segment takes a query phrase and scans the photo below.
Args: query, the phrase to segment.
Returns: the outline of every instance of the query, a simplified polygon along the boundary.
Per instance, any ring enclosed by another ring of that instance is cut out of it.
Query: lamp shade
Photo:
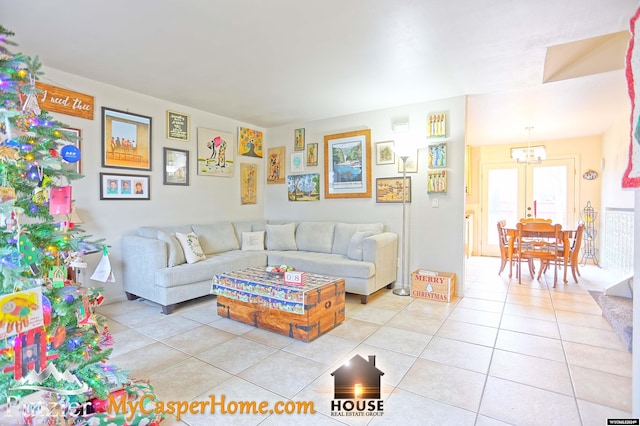
[[[411,132],[403,132],[395,134],[394,152],[400,157],[413,157],[417,154],[418,145],[416,141]]]

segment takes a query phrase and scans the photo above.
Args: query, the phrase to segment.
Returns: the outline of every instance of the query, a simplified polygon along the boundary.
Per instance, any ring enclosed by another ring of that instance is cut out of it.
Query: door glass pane
[[[497,221],[504,219],[509,223],[514,224],[518,219],[518,170],[515,168],[506,169],[492,169],[488,170],[488,201],[487,230],[490,230],[487,234],[488,243],[494,245],[498,245],[498,237],[497,232],[490,232],[496,229]]]
[[[538,166],[533,168],[533,189],[532,200],[536,202],[536,206],[537,210],[536,215],[541,218],[549,218],[553,220],[553,223],[559,223],[566,227],[567,221],[567,166]]]

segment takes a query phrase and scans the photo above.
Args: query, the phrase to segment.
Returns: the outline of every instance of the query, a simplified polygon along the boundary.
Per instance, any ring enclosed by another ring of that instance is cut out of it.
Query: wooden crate
[[[300,340],[309,342],[326,333],[344,321],[345,315],[345,298],[344,279],[336,279],[336,280],[314,290],[306,292],[304,298],[304,313],[300,314],[269,308],[261,304],[242,301],[218,295],[217,300],[217,315]]]
[[[448,302],[451,302],[451,297],[455,295],[455,273],[451,273],[435,271],[417,270],[412,273],[412,297]]]

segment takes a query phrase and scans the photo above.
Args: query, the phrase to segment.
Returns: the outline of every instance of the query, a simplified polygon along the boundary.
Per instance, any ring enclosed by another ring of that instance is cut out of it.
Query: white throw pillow
[[[251,251],[257,251],[264,250],[264,243],[265,231],[258,231],[254,232],[242,232],[242,250]]]
[[[266,245],[268,250],[297,250],[297,246],[295,238],[295,234],[296,224],[294,223],[280,225],[268,224],[265,225],[266,233]]]
[[[358,231],[354,233],[349,242],[347,253],[347,257],[353,260],[363,260],[363,239],[373,235],[375,233],[368,231]]]
[[[180,243],[182,247],[187,263],[191,264],[206,259],[206,257],[203,252],[196,234],[192,232],[188,234],[184,234],[176,232],[176,237]]]
[[[163,231],[158,231],[158,239],[167,243],[169,251],[168,256],[168,266],[171,267],[186,263],[185,256],[181,244],[177,239],[174,234],[169,234]]]

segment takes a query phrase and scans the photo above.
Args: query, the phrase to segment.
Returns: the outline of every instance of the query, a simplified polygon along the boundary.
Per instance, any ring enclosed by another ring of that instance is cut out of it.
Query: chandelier
[[[529,137],[528,140],[528,147],[511,148],[511,158],[517,161],[517,163],[532,164],[539,164],[546,159],[546,152],[545,147],[541,145],[537,146],[531,146],[531,131],[533,128],[533,126],[529,126],[525,128],[528,132]]]

